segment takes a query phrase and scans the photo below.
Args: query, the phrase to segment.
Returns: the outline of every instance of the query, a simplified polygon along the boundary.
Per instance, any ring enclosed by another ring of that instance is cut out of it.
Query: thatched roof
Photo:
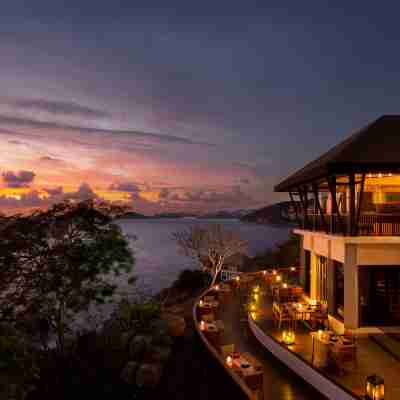
[[[281,192],[288,191],[306,183],[321,179],[331,174],[338,174],[370,172],[400,171],[400,115],[387,115],[381,117],[355,133],[337,145],[284,180],[275,187],[275,191]]]

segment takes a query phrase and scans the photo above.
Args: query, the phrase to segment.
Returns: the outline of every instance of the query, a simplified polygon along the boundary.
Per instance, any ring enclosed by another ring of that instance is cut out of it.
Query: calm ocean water
[[[138,240],[131,240],[131,245],[134,251],[136,259],[135,272],[138,278],[138,285],[149,292],[154,293],[165,287],[169,286],[175,279],[181,270],[188,268],[192,269],[197,268],[196,263],[179,252],[178,247],[171,237],[174,232],[183,230],[193,225],[221,224],[227,229],[237,231],[242,238],[248,242],[248,255],[252,256],[271,247],[287,238],[289,229],[287,228],[246,223],[236,220],[208,220],[174,219],[132,220],[122,220],[118,222],[124,232],[130,236],[135,235]],[[122,276],[119,285],[122,289],[126,289]]]

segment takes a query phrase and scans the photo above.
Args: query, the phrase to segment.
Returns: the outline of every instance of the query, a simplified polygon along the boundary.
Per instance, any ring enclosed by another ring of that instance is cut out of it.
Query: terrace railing
[[[347,214],[339,216],[337,215],[320,215],[308,214],[307,219],[303,218],[300,221],[300,228],[307,230],[316,231],[348,236],[400,236],[400,214],[374,213],[369,214],[361,214],[359,218],[358,224],[351,229],[350,219]]]

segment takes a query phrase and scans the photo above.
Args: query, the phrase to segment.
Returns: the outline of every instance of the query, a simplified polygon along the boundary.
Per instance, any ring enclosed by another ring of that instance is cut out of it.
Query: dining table
[[[312,329],[313,328],[314,322],[314,316],[320,312],[320,309],[318,305],[312,305],[308,303],[298,303],[294,302],[290,308],[289,306],[289,313],[295,323],[295,328],[299,320],[307,323],[308,320],[311,324]]]
[[[217,321],[209,322],[201,321],[200,324],[200,329],[203,333],[207,339],[214,347],[219,348],[220,346],[221,338],[221,334],[223,329],[223,325],[220,325]]]
[[[203,315],[208,314],[215,313],[219,305],[219,302],[215,300],[201,300],[198,304],[197,311],[198,309],[198,315],[200,319]]]
[[[232,358],[232,367],[239,375],[251,389],[255,390],[262,387],[263,381],[263,368],[261,363],[248,353],[241,353],[237,357]]]
[[[341,335],[337,335],[332,331],[319,331],[309,333],[312,337],[312,364],[320,368],[326,368],[330,361],[332,352],[339,351],[348,351],[355,350],[356,346],[352,341],[346,338]]]

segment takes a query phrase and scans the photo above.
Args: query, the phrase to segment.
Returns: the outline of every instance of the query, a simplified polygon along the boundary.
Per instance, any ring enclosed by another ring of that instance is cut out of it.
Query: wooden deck
[[[310,399],[321,400],[325,398],[323,396],[278,360],[259,343],[252,335],[247,324],[247,320],[240,311],[241,305],[239,292],[235,291],[231,302],[219,306],[217,318],[223,320],[225,327],[224,332],[222,336],[221,345],[232,344],[242,352],[247,352],[254,356],[263,366],[264,371],[263,384],[263,396],[264,400],[274,399],[275,400],[306,400]],[[231,385],[236,385],[233,381]]]
[[[363,396],[365,392],[365,381],[366,377],[375,373],[383,377],[385,381],[385,400],[395,400],[400,399],[400,362],[387,352],[382,349],[377,343],[367,336],[361,336],[357,338],[357,367],[349,366],[343,375],[327,370],[320,370],[323,374],[357,396]],[[290,346],[290,350],[311,364],[312,360],[312,338],[309,331],[298,322],[296,333],[295,345]],[[262,305],[259,306],[264,310],[263,316],[257,321],[257,325],[266,333],[279,341],[281,340],[282,330],[278,330],[274,325],[272,318],[272,305],[271,300],[268,296],[264,296]]]

